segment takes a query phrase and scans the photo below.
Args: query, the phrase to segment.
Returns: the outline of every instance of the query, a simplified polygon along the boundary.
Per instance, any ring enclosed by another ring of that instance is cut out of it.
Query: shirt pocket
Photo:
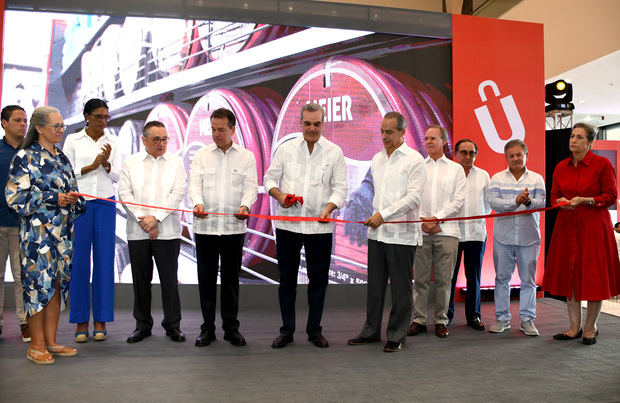
[[[216,167],[214,166],[209,166],[205,167],[202,174],[201,173],[203,188],[207,189],[211,189],[215,186],[216,178]]]
[[[454,190],[455,184],[455,179],[453,175],[450,174],[452,173],[448,173],[442,177],[441,188],[444,192],[449,193],[450,193]]]
[[[332,177],[333,171],[333,165],[330,163],[326,163],[322,165],[321,164],[320,168],[315,171],[315,177],[314,175],[315,181],[316,183],[325,184],[331,183],[330,182]]]
[[[247,175],[247,171],[245,169],[241,168],[232,168],[231,171],[231,180],[233,187],[237,187],[242,186],[244,182]]]

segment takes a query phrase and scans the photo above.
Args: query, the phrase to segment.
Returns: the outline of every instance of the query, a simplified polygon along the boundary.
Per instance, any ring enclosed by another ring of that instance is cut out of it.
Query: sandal
[[[47,350],[51,353],[55,355],[66,357],[70,356],[74,356],[78,354],[78,353],[77,349],[64,346],[60,345],[56,345],[54,346],[47,346]]]
[[[107,336],[107,331],[105,330],[93,330],[93,339],[96,341],[102,341],[106,340]]]
[[[55,361],[52,355],[49,351],[42,352],[35,350],[31,348],[28,348],[27,353],[27,359],[32,361],[36,364],[43,364],[41,365],[53,364]]]
[[[89,333],[88,331],[82,331],[78,332],[75,332],[75,342],[80,343],[84,343],[88,341]]]

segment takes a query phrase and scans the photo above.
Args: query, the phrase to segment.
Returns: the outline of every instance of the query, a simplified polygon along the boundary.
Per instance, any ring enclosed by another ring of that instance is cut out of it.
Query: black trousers
[[[283,324],[280,330],[280,334],[292,335],[296,328],[295,309],[297,278],[300,261],[300,252],[303,245],[305,249],[306,265],[309,280],[308,289],[308,299],[309,311],[306,328],[306,332],[311,336],[322,332],[321,322],[328,279],[328,273],[331,261],[332,241],[332,233],[316,234],[303,234],[284,230],[276,229],[276,250],[280,273],[279,300]]]
[[[399,342],[405,342],[406,337],[413,310],[412,275],[416,246],[391,244],[368,239],[368,274],[367,297],[367,318],[360,336],[368,338],[381,338],[383,312],[388,279],[390,283],[392,305],[386,331],[388,341]]]
[[[457,258],[452,278],[450,302],[447,316],[451,321],[454,316],[454,303],[457,279],[461,261],[461,256],[464,256],[464,266],[466,278],[466,284],[467,290],[465,304],[466,321],[471,322],[476,317],[480,318],[480,302],[481,298],[480,293],[480,284],[481,270],[486,242],[478,241],[466,241],[464,242],[459,242]]]
[[[171,240],[140,240],[128,241],[129,253],[133,280],[134,300],[133,316],[136,320],[136,328],[143,330],[150,330],[153,325],[153,319],[151,315],[151,284],[153,272],[153,258],[157,267],[161,285],[162,301],[164,316],[161,325],[167,330],[180,327],[181,314],[177,275],[180,246],[180,238]]]
[[[203,321],[200,332],[215,332],[216,289],[218,265],[220,269],[221,285],[220,299],[222,324],[225,333],[239,329],[239,323],[237,319],[239,294],[239,275],[242,262],[242,251],[244,240],[244,234],[222,235],[213,235],[195,234],[197,266],[200,299]]]

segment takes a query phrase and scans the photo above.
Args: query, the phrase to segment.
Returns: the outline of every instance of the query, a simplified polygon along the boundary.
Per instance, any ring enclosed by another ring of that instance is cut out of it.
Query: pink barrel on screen
[[[428,92],[422,93],[419,86],[414,87],[415,80],[407,80],[408,85],[404,84],[390,73],[363,60],[346,57],[332,57],[310,69],[300,77],[289,93],[283,105],[274,133],[272,153],[284,142],[301,135],[300,122],[300,110],[305,103],[314,102],[324,107],[325,113],[323,135],[341,147],[345,156],[349,195],[358,189],[368,172],[372,156],[383,148],[379,129],[384,114],[390,111],[400,111],[409,124],[405,134],[406,143],[426,156],[423,146],[424,131],[428,125],[440,123],[451,119],[444,110],[436,106],[433,99],[437,94]],[[365,243],[354,242],[346,232],[343,224],[336,224],[335,231],[334,260],[332,266],[335,270],[330,273],[330,278],[338,282],[353,283],[367,280],[366,268],[367,250]],[[274,215],[278,207],[272,200],[271,210]],[[360,221],[369,217],[355,217]]]
[[[166,128],[169,140],[168,141],[167,152],[182,156],[182,152],[185,144],[185,135],[191,107],[189,104],[179,103],[159,103],[148,115],[145,122],[153,121],[153,120],[162,122]]]

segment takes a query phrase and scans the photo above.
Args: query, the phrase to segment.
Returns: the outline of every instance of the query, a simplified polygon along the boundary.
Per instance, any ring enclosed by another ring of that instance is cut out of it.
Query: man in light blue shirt
[[[514,271],[516,262],[521,283],[520,294],[520,311],[521,323],[520,330],[528,336],[539,336],[538,331],[534,325],[536,314],[536,288],[535,277],[541,237],[540,232],[540,213],[535,213],[495,218],[493,242],[493,255],[496,274],[496,281],[494,294],[497,322],[488,330],[493,333],[502,333],[510,328],[510,280]],[[522,140],[511,140],[504,147],[508,169],[497,173],[491,178],[488,199],[491,208],[498,213],[537,209],[545,206],[545,186],[542,176],[526,169],[527,147]]]

